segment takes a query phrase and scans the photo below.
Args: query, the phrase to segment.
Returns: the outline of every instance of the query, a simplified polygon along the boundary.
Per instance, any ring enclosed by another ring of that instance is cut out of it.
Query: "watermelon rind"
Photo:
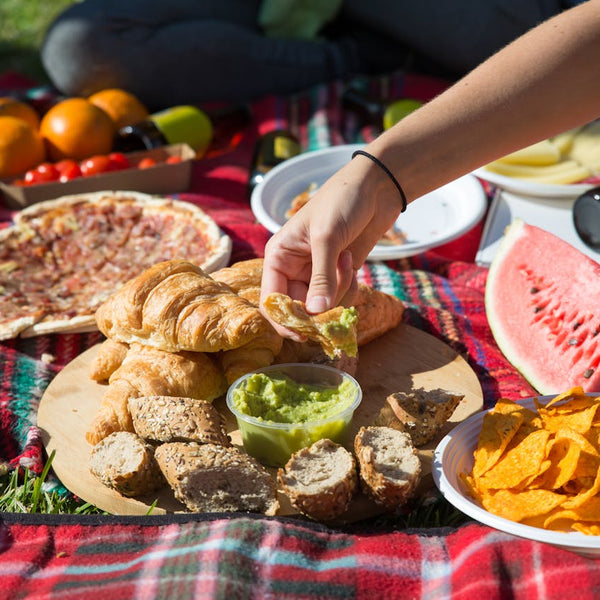
[[[553,234],[516,218],[507,228],[488,272],[485,293],[485,308],[490,328],[498,346],[508,360],[540,394],[556,394],[579,385],[587,392],[600,392],[600,265],[577,249]]]

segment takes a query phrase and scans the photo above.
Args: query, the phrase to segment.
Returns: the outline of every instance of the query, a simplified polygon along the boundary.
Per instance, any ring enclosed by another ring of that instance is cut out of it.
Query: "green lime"
[[[399,121],[410,113],[424,104],[419,100],[408,98],[393,101],[387,108],[383,117],[383,125],[385,130],[390,128]]]

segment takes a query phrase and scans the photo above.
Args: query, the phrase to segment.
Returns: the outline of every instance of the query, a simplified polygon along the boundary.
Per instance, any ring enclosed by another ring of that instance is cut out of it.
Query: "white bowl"
[[[482,186],[474,175],[466,175],[410,203],[406,211],[398,217],[395,226],[407,235],[407,242],[398,245],[378,244],[368,256],[369,260],[390,260],[414,255],[434,247],[450,242],[472,229],[483,217],[487,208],[487,199]],[[322,185],[326,180],[350,160],[354,151],[363,148],[363,144],[342,145],[304,153],[287,160],[270,170],[252,192],[251,207],[258,221],[273,234],[286,223],[286,214],[294,197],[308,188],[310,184]]]
[[[487,511],[468,495],[459,477],[459,473],[469,473],[473,466],[473,453],[477,446],[484,416],[487,411],[483,411],[474,415],[453,429],[439,444],[434,452],[432,472],[435,483],[444,497],[460,511],[482,523],[504,532],[524,538],[547,543],[565,549],[570,550],[587,557],[600,558],[600,536],[587,535],[579,532],[565,532],[553,531],[521,524],[495,515]],[[535,409],[534,397],[517,402],[530,409]],[[547,403],[554,395],[536,397],[543,403]]]

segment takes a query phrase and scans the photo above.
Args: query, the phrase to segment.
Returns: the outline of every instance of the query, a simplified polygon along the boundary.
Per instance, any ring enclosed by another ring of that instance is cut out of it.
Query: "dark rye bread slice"
[[[387,397],[386,402],[375,421],[374,425],[387,426],[406,432],[410,435],[414,445],[418,447],[425,445],[435,437],[454,412],[465,395],[439,389],[427,391],[420,388],[406,392],[397,392]]]
[[[274,479],[263,466],[250,456],[235,447],[228,447],[212,444],[173,442],[158,446],[155,453],[155,459],[178,500],[185,504],[191,512],[245,512],[262,513],[270,516],[276,514],[278,508],[277,491]]]
[[[364,492],[389,511],[393,511],[399,508],[409,500],[415,491],[420,481],[421,475],[421,463],[409,434],[387,427],[370,426],[361,428],[355,438],[354,445],[355,453],[359,466],[360,483]]]
[[[169,442],[188,442],[211,443],[230,446],[230,439],[226,432],[224,420],[218,410],[209,402],[202,400],[185,397],[157,395],[153,396],[132,397],[128,401],[128,407],[132,418],[134,429],[139,436],[148,441],[164,443]]]
[[[305,515],[317,521],[327,521],[337,518],[346,511],[358,487],[358,480],[355,460],[351,453],[341,446],[328,439],[323,439],[314,443],[309,447],[301,449],[292,456],[283,468],[278,469],[278,480],[283,490],[289,498],[292,506]]]
[[[166,483],[158,466],[154,460],[154,448],[134,433],[128,432],[115,432],[106,437],[92,448],[90,460],[90,472],[104,484],[116,490],[125,496],[131,497],[145,494],[164,486]]]

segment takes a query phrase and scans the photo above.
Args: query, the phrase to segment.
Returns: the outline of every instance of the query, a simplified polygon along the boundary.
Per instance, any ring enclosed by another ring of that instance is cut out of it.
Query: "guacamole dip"
[[[234,408],[242,413],[264,421],[280,423],[302,423],[318,421],[330,418],[350,406],[355,398],[355,390],[351,381],[344,379],[338,387],[329,387],[299,383],[282,373],[273,372],[268,375],[264,373],[255,373],[247,378],[244,385],[234,390],[232,401]]]
[[[333,345],[339,350],[344,352],[349,356],[354,358],[357,354],[357,349],[356,330],[358,318],[358,313],[354,307],[345,308],[340,316],[339,320],[325,323],[323,329],[323,334],[332,341]]]

